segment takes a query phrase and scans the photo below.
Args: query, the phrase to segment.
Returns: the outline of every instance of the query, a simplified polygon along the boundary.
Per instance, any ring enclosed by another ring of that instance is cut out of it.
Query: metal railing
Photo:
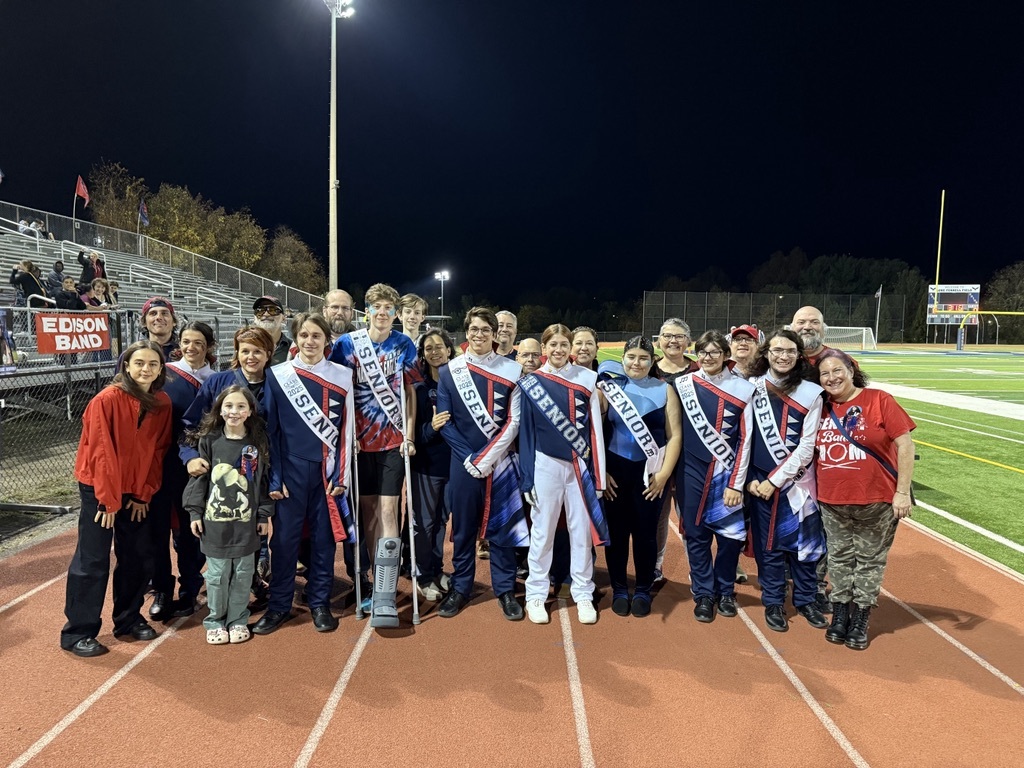
[[[167,290],[167,294],[173,298],[175,295],[175,287],[173,277],[162,271],[148,266],[136,264],[131,264],[129,267],[129,278],[134,284],[140,275],[159,286],[165,286]]]
[[[181,269],[202,279],[212,281],[252,295],[276,295],[286,307],[300,311],[310,310],[322,303],[322,297],[288,286],[284,284],[152,238],[146,235],[126,231],[6,202],[0,200],[0,219],[14,223],[16,232],[18,220],[31,218],[43,221],[45,228],[58,239],[84,245],[81,249],[107,249],[127,254],[136,254],[152,261]]]

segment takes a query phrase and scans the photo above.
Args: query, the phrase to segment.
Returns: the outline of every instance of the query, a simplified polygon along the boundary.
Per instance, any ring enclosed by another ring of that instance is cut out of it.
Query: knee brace
[[[374,568],[374,584],[372,598],[371,626],[375,628],[399,627],[399,622],[396,604],[396,596],[401,546],[401,540],[397,538],[380,538],[377,543]]]

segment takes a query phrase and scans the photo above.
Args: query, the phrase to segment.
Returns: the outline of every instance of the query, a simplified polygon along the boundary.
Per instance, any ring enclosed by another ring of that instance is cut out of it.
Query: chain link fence
[[[906,297],[899,295],[882,295],[880,307],[874,295],[837,295],[810,293],[778,294],[645,291],[643,307],[643,333],[649,337],[657,334],[666,318],[680,318],[689,324],[694,339],[711,328],[727,332],[734,326],[751,323],[766,332],[790,323],[795,312],[803,306],[814,306],[821,310],[828,325],[836,327],[867,327],[875,330],[877,314],[878,327],[875,341],[881,343],[901,343],[908,340]]]

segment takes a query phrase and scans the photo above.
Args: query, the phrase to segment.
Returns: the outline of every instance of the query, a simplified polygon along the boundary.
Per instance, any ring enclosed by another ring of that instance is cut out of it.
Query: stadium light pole
[[[442,328],[446,327],[445,326],[444,299],[444,283],[450,279],[450,273],[446,270],[435,272],[435,279],[440,282],[440,309]]]
[[[329,190],[329,241],[328,290],[334,290],[339,287],[338,266],[338,191],[340,184],[337,172],[337,54],[337,20],[351,18],[356,10],[350,5],[354,0],[323,0],[331,13],[331,86],[330,109]]]

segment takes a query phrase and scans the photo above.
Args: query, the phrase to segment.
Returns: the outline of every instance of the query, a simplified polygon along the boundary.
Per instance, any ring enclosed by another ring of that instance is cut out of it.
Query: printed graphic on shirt
[[[221,462],[212,468],[210,493],[205,512],[205,519],[220,522],[236,521],[247,522],[251,520],[253,512],[249,505],[249,480],[232,465]]]
[[[857,464],[867,458],[867,453],[847,440],[834,426],[832,419],[826,414],[820,423],[817,444],[820,462],[832,469],[840,469],[855,470],[859,468]],[[841,420],[843,426],[856,442],[865,429],[861,408],[852,406]]]

